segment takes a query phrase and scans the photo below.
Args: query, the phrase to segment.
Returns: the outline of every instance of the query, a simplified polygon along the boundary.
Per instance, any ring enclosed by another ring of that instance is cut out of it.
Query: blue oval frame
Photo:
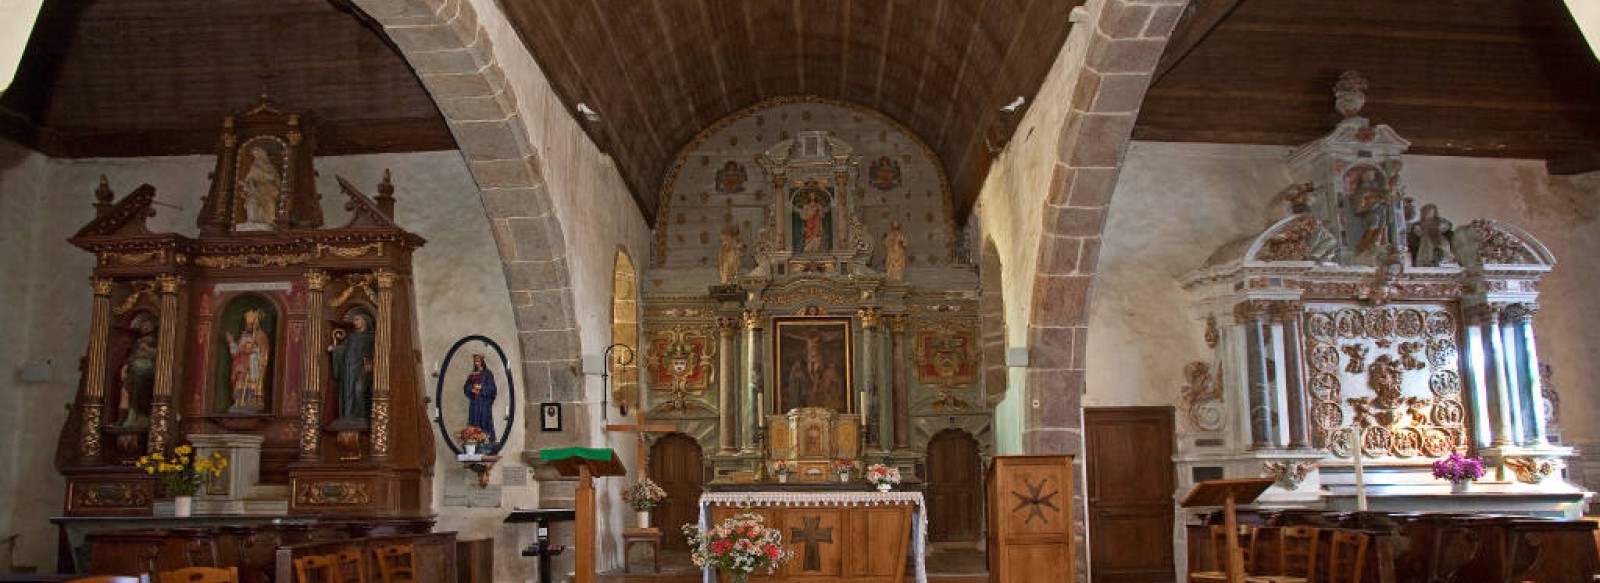
[[[517,410],[515,381],[510,369],[508,360],[502,348],[490,338],[480,335],[470,335],[457,340],[448,351],[444,360],[440,367],[440,373],[436,382],[435,403],[436,415],[434,419],[442,437],[452,452],[458,455],[464,452],[446,427],[443,417],[443,394],[446,371],[450,370],[449,366],[459,349],[467,343],[476,341],[486,344],[493,349],[498,358],[506,380],[507,390],[510,400],[504,428],[496,427],[499,432],[499,439],[488,453],[493,454],[498,453],[506,443],[513,426]]]

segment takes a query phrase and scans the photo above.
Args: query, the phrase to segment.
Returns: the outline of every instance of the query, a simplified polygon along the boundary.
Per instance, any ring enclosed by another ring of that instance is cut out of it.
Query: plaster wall
[[[1105,6],[1104,0],[1092,0],[1084,4],[1088,14],[1073,29],[1011,139],[994,162],[980,192],[973,215],[983,236],[992,243],[1000,263],[1006,346],[1027,347],[1039,248],[1043,229],[1043,210],[1053,188],[1052,179],[1060,160],[1061,139],[1072,107],[1072,94],[1083,67],[1085,53],[1095,31],[1093,24]],[[996,454],[1023,454],[1022,432],[1028,407],[1026,396],[1027,369],[1023,367],[1008,368],[1006,397],[996,408]]]
[[[207,188],[214,158],[206,156],[118,159],[53,160],[0,142],[0,221],[0,236],[8,248],[28,251],[0,256],[6,276],[0,284],[0,307],[18,333],[5,335],[0,364],[8,382],[0,383],[0,435],[7,450],[0,460],[7,468],[0,482],[12,496],[0,497],[0,532],[23,532],[17,562],[50,568],[54,566],[55,534],[47,519],[61,510],[63,482],[52,467],[54,443],[79,379],[75,366],[87,343],[91,256],[67,244],[65,238],[92,218],[92,193],[99,175],[106,173],[119,197],[145,182],[157,187],[158,214],[148,222],[152,231],[195,235],[194,215]],[[474,333],[494,338],[515,359],[517,337],[506,281],[477,189],[457,151],[318,158],[317,163],[327,225],[338,226],[349,220],[334,177],[340,174],[371,196],[385,168],[392,169],[396,192],[396,222],[429,240],[414,258],[422,363],[429,372],[458,338]],[[458,530],[463,538],[496,537],[502,580],[526,577],[518,563],[518,533],[499,524],[507,508],[537,506],[537,482],[517,479],[523,486],[502,488],[499,508],[444,507],[445,492],[477,490],[476,478],[439,447],[432,500],[439,517],[438,530]],[[515,424],[504,454],[509,463],[496,467],[491,480],[499,488],[507,472],[528,472],[520,460],[522,424]],[[22,361],[50,362],[50,381],[42,383],[19,383]],[[544,398],[529,394],[519,366],[510,367],[522,402]],[[432,397],[432,376],[428,376],[427,396]]]
[[[1283,211],[1268,206],[1277,192],[1291,181],[1284,162],[1290,147],[1133,142],[1111,203],[1090,312],[1088,387],[1083,406],[1178,405],[1183,365],[1204,355],[1203,323],[1175,278],[1199,266],[1221,244],[1256,233]],[[1549,177],[1540,161],[1422,156],[1406,156],[1403,178],[1409,194],[1420,204],[1433,203],[1459,227],[1476,218],[1492,218],[1522,226],[1550,247],[1559,263],[1541,285],[1541,310],[1535,319],[1541,359],[1552,366],[1561,401],[1562,424],[1567,442],[1589,442],[1600,438],[1592,420],[1600,419],[1600,401],[1584,383],[1600,369],[1600,344],[1586,326],[1600,317],[1600,299],[1589,292],[1600,284],[1600,231],[1595,224],[1600,210],[1600,176]]]

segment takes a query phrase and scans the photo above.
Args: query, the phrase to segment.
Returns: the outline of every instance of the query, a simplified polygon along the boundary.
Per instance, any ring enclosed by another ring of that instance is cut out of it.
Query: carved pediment
[[[1467,265],[1480,266],[1502,265],[1525,266],[1553,266],[1555,259],[1544,245],[1524,230],[1514,225],[1488,219],[1478,219],[1455,231],[1454,243],[1459,252],[1461,260]]]
[[[394,190],[390,172],[386,169],[379,185],[379,196],[376,200],[366,195],[341,176],[336,176],[342,193],[349,197],[344,207],[352,213],[351,218],[344,228],[376,227],[381,228],[399,228],[392,218],[394,200],[392,196]]]
[[[140,235],[151,234],[146,225],[146,219],[154,215],[153,203],[155,195],[155,188],[148,184],[143,184],[121,200],[112,205],[74,235],[73,239],[85,237],[115,235]],[[110,198],[110,191],[103,176],[97,196],[103,193],[102,200]]]

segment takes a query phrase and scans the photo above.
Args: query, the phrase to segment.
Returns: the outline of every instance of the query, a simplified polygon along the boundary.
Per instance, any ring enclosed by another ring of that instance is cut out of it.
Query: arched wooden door
[[[673,548],[686,548],[686,541],[681,529],[682,524],[695,522],[698,517],[697,503],[702,492],[704,473],[701,448],[693,438],[683,434],[673,433],[662,437],[651,446],[649,468],[650,477],[665,490],[668,499],[652,511],[651,524],[663,532],[663,545]]]
[[[953,429],[940,432],[931,439],[927,448],[927,476],[926,494],[929,517],[929,539],[934,542],[977,541],[981,535],[983,482],[979,446],[975,439],[965,431]]]

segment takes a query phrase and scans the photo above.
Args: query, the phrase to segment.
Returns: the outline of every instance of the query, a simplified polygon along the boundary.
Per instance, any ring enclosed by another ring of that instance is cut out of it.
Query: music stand
[[[1224,506],[1227,553],[1227,564],[1222,566],[1228,583],[1245,583],[1243,552],[1238,542],[1236,504],[1252,502],[1275,483],[1273,478],[1239,478],[1210,480],[1196,484],[1180,503],[1181,507]]]
[[[595,575],[596,514],[593,478],[624,475],[626,470],[612,449],[604,448],[570,447],[540,450],[539,458],[548,462],[563,476],[577,476],[579,481],[575,497],[576,529],[576,583],[591,583]]]

